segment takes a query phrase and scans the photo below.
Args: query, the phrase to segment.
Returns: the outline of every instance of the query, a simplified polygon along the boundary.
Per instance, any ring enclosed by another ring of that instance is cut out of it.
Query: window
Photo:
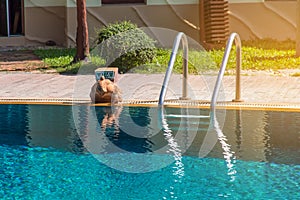
[[[102,0],[102,4],[120,4],[135,3],[145,3],[145,0]]]
[[[23,0],[0,0],[0,36],[9,36],[7,37],[14,35],[23,35],[24,31],[23,30]]]

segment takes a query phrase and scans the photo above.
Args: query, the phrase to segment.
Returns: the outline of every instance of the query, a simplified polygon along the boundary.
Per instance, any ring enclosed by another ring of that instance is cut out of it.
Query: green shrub
[[[121,22],[117,22],[113,24],[110,24],[103,28],[97,31],[97,42],[98,46],[96,47],[100,51],[96,51],[106,60],[106,66],[111,66],[118,67],[120,73],[124,73],[137,66],[143,65],[147,63],[151,62],[155,55],[155,41],[151,38],[141,29],[140,29],[134,24],[129,21],[125,21]]]

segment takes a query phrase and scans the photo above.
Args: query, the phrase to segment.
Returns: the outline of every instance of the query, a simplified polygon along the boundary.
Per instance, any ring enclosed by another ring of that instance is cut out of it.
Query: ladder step
[[[165,117],[176,118],[198,118],[196,119],[203,118],[210,118],[210,116],[202,115],[181,115],[171,114],[167,114],[169,115],[164,115]]]
[[[189,127],[190,128],[184,127],[172,127],[168,129],[172,130],[175,134],[175,132],[180,131],[195,131],[200,132],[202,131],[207,132],[208,128],[199,128],[191,127],[193,128]]]
[[[205,125],[209,125],[210,123],[209,119],[208,121],[204,120],[206,121],[179,121],[167,120],[167,123],[170,125],[175,125],[175,124],[177,125],[182,124],[187,125],[185,124],[192,125],[201,126]]]

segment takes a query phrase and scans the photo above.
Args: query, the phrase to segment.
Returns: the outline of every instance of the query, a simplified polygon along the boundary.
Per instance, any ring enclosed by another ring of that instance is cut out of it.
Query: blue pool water
[[[124,107],[118,114],[108,108],[100,107],[79,106],[75,109],[69,106],[33,105],[0,105],[0,199],[299,199],[300,169],[300,129],[299,125],[300,113],[253,111],[227,111],[223,131],[231,154],[230,158],[230,166],[220,139],[206,156],[199,156],[199,150],[205,134],[206,123],[201,121],[197,127],[196,135],[191,142],[184,143],[177,141],[175,136],[181,134],[177,131],[181,128],[187,133],[193,133],[185,128],[183,121],[178,129],[175,125],[178,121],[168,118],[169,126],[173,131],[175,144],[181,144],[177,148],[173,148],[171,139],[161,129],[160,125],[153,119],[156,113],[156,108],[134,107]],[[169,108],[166,112],[180,112],[176,108]],[[115,120],[108,120],[111,115],[114,114]],[[189,144],[187,148],[180,147],[184,144]],[[166,147],[166,151],[157,151]],[[136,129],[137,133],[129,133]],[[96,115],[91,115],[95,111]]]

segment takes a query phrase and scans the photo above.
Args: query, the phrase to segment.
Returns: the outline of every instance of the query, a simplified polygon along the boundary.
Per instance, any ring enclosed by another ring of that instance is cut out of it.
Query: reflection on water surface
[[[164,133],[159,117],[158,108],[154,107],[108,107],[76,106],[75,109],[70,106],[46,105],[0,105],[0,145],[19,145],[45,147],[51,147],[76,152],[86,152],[86,144],[96,144],[102,152],[110,153],[121,150],[125,152],[147,153],[167,151],[165,147],[168,145]],[[222,130],[232,151],[235,153],[236,159],[248,160],[265,161],[280,163],[285,163],[300,164],[300,113],[294,112],[284,112],[236,110],[227,110],[224,126]],[[205,119],[189,120],[187,124],[182,118],[169,118],[166,120],[174,138],[180,138],[180,141],[176,141],[179,146],[183,151],[183,155],[198,156],[200,148],[209,126],[209,120]],[[210,157],[222,157],[222,147],[220,143],[216,143],[212,150],[208,155]],[[176,108],[167,108],[166,113],[180,113],[183,111]],[[90,135],[92,129],[96,134]],[[188,112],[194,112],[191,108]],[[74,115],[76,118],[74,122]]]

